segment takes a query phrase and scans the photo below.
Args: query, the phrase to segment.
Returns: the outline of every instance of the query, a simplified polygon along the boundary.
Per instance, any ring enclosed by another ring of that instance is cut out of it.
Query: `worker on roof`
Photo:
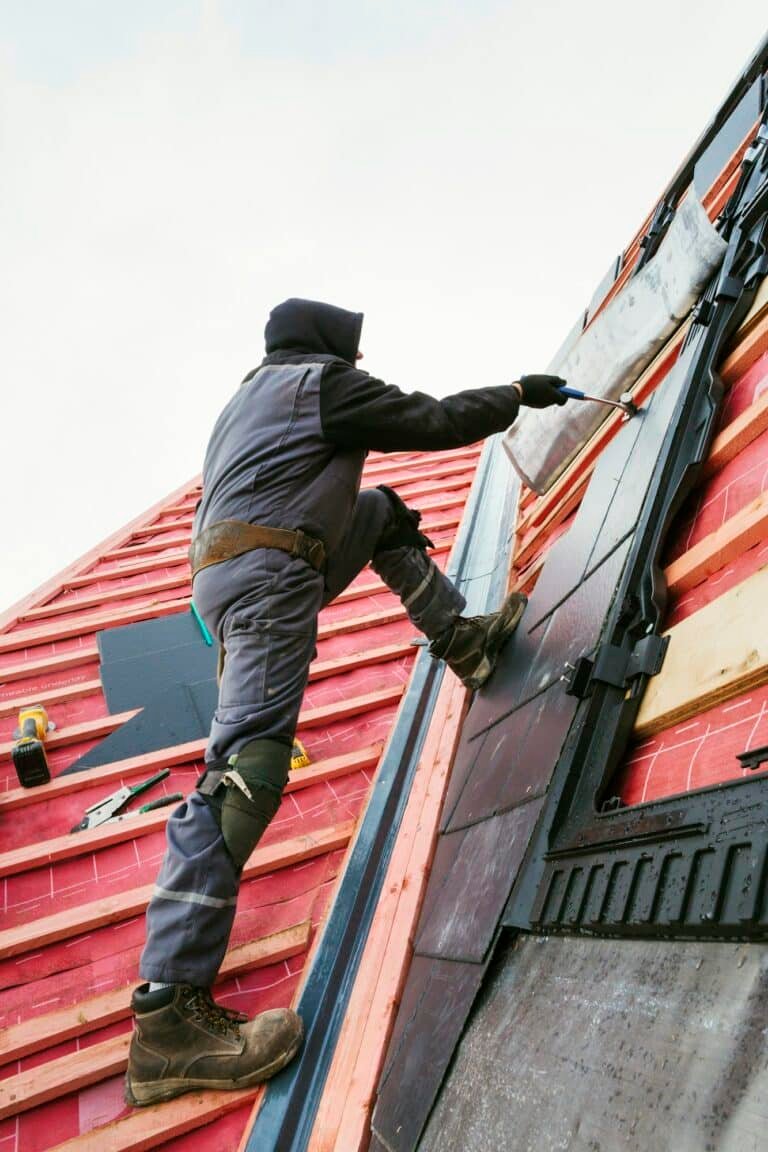
[[[287,1008],[264,1012],[251,1021],[214,1003],[210,991],[224,957],[233,923],[242,869],[279,807],[288,776],[298,716],[316,643],[318,615],[368,564],[400,598],[413,624],[429,638],[432,655],[444,659],[470,689],[479,688],[490,676],[502,646],[520,621],[526,598],[513,593],[499,611],[483,617],[463,618],[464,598],[428,555],[429,540],[419,529],[420,514],[386,486],[359,492],[366,452],[446,450],[468,445],[507,428],[522,404],[538,408],[565,403],[557,376],[527,376],[509,385],[464,391],[440,401],[420,392],[406,394],[357,368],[363,315],[313,301],[289,299],[272,310],[266,328],[266,356],[225,407],[214,428],[203,465],[203,495],[196,514],[190,553],[196,606],[223,653],[218,703],[205,756],[206,770],[190,797],[172,814],[167,826],[167,849],[147,915],[147,938],[140,965],[143,984],[133,992],[134,1027],[125,1092],[131,1104],[150,1104],[198,1088],[241,1089],[269,1078],[291,1060],[302,1042],[302,1021]]]

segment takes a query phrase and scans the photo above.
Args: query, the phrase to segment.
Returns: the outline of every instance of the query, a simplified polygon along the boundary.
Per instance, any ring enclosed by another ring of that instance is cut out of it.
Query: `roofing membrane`
[[[143,914],[164,848],[164,827],[170,807],[70,834],[86,808],[126,783],[134,784],[166,766],[172,771],[145,799],[191,789],[201,770],[204,740],[196,740],[67,775],[66,769],[134,713],[110,715],[101,686],[97,631],[189,611],[190,584],[186,553],[199,485],[194,480],[0,619],[0,818],[3,822],[0,969],[0,1152],[36,1152],[51,1148],[237,1148],[258,1092],[192,1094],[157,1108],[130,1111],[122,1101],[122,1079],[130,1030],[129,1000],[144,936]],[[321,614],[317,655],[302,708],[298,734],[310,756],[310,766],[294,771],[280,811],[246,867],[233,935],[216,996],[225,1005],[252,1013],[294,1001],[333,894],[418,651],[411,642],[417,636],[397,599],[367,570]],[[362,484],[387,483],[424,512],[423,527],[435,542],[434,559],[445,568],[480,454],[477,446],[452,452],[369,455]],[[46,742],[52,782],[34,789],[20,788],[10,758],[19,706],[43,701],[57,728]]]

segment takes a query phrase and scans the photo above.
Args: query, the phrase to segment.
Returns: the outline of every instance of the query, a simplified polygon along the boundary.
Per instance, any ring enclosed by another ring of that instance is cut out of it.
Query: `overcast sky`
[[[628,241],[765,32],[765,0],[580,1],[388,0],[0,0],[0,365],[3,415],[0,484],[5,559],[0,568],[0,611],[199,472],[211,423],[245,372],[261,359],[263,325],[270,307],[291,294],[324,299],[364,313],[364,368],[404,388],[442,395],[464,387],[504,383],[524,372],[543,370],[610,263]]]

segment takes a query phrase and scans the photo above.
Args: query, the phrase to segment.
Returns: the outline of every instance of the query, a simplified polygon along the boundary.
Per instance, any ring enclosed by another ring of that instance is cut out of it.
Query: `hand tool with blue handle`
[[[559,391],[564,395],[573,399],[592,401],[620,409],[623,413],[626,420],[630,419],[638,413],[639,409],[632,400],[629,393],[623,393],[618,401],[613,401],[598,397],[589,395],[579,390],[565,386],[560,386]]]

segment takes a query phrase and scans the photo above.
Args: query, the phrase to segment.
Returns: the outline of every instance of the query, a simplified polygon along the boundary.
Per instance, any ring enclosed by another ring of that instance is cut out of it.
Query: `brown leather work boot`
[[[269,1010],[249,1021],[244,1014],[228,1010],[216,1004],[207,990],[184,985],[175,985],[152,992],[146,983],[133,991],[132,1006],[135,1016],[135,1028],[130,1047],[125,1093],[126,1102],[132,1105],[146,1105],[168,1100],[189,1091],[203,1089],[235,1089],[253,1086],[273,1076],[291,1060],[301,1045],[303,1030],[301,1018],[289,1009]]]
[[[516,592],[511,594],[498,612],[478,617],[458,617],[454,625],[431,643],[429,650],[432,655],[445,661],[468,688],[476,690],[486,682],[495,668],[501,649],[517,627],[522,617],[527,601],[525,596]]]

